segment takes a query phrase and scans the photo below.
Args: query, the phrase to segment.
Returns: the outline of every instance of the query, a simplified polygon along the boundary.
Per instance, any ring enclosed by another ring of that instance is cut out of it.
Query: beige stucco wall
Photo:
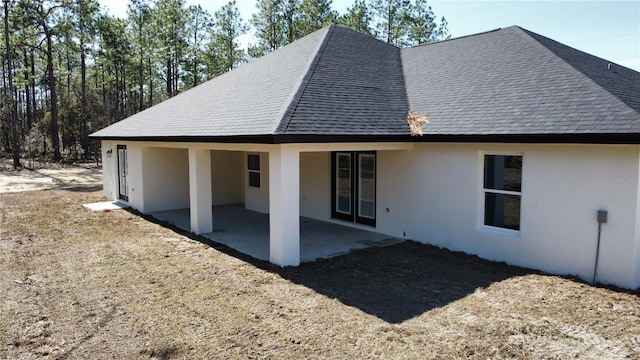
[[[129,197],[128,201],[131,207],[142,212],[147,211],[144,206],[144,192],[143,173],[139,170],[143,168],[142,153],[143,149],[138,143],[132,142],[122,144],[127,146],[128,177]],[[116,172],[116,182],[117,178],[117,169]]]
[[[331,152],[306,152],[300,154],[300,215],[306,217],[323,220],[328,220],[331,215],[331,186],[330,182],[331,174]]]
[[[189,208],[189,172],[188,149],[149,147],[142,148],[142,170],[144,190],[144,212],[150,212],[184,208]],[[130,174],[131,174],[136,167],[130,167]]]
[[[118,177],[117,162],[117,145],[115,142],[107,141],[102,141],[101,144],[102,161],[103,183],[103,192],[106,197],[111,200],[118,200],[118,186],[117,182]],[[109,157],[107,154],[109,150],[111,152]]]
[[[349,225],[478,255],[485,258],[543,270],[553,273],[575,275],[590,281],[593,274],[598,227],[595,214],[600,208],[609,211],[609,220],[602,228],[598,280],[629,288],[640,288],[640,194],[638,182],[640,175],[640,145],[473,144],[417,143],[405,150],[379,149],[377,167],[377,228],[345,223]],[[125,143],[128,147],[130,204],[139,211],[148,212],[189,206],[188,155],[187,148],[165,149],[133,142]],[[515,234],[488,228],[482,225],[482,159],[484,153],[521,154],[523,159],[521,230]],[[269,156],[265,146],[255,146],[254,153],[261,153],[262,189],[250,189],[247,185],[246,152],[234,146],[224,145],[212,152],[213,199],[221,203],[244,199],[247,209],[269,213]],[[330,151],[335,144],[314,145],[302,144],[289,146],[300,151],[300,173],[290,175],[300,177],[299,199],[300,215],[318,219],[339,222],[330,218]],[[103,148],[104,193],[109,198],[117,198],[116,142],[104,141]],[[338,145],[356,150],[367,150],[366,144]],[[114,148],[114,156],[106,159],[106,150]]]
[[[244,179],[244,190],[245,206],[247,209],[263,213],[269,213],[269,154],[266,152],[249,152],[243,154],[242,166]],[[260,155],[261,179],[261,187],[258,189],[249,187],[247,164],[247,153]]]
[[[416,144],[411,151],[378,152],[378,231],[473,254],[489,259],[545,270],[553,273],[575,275],[590,280],[593,274],[598,228],[596,213],[600,208],[609,211],[609,222],[603,225],[598,273],[598,280],[628,287],[640,287],[638,245],[638,190],[639,146],[582,145]],[[523,161],[521,217],[521,231],[517,234],[496,231],[483,226],[481,200],[482,172],[481,165],[484,152],[493,153],[522,154]]]
[[[220,205],[240,203],[244,202],[244,175],[243,165],[244,153],[237,151],[217,151],[211,151],[212,205]]]

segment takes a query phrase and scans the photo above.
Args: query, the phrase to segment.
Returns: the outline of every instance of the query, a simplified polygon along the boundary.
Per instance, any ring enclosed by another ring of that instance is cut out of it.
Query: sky
[[[595,1],[583,0],[566,1],[562,0],[541,0],[537,1],[515,0],[508,1],[466,0],[434,0],[428,2],[437,16],[447,18],[449,31],[453,38],[510,26],[516,25],[580,50],[640,72],[640,0],[626,0],[622,1],[604,0]],[[126,17],[128,0],[99,0],[108,12],[117,17]],[[212,14],[229,0],[186,0],[187,5],[198,4]],[[248,21],[256,11],[254,0],[235,0],[244,20]],[[352,4],[354,0],[333,0],[333,8],[342,14]],[[250,34],[239,40],[245,45],[256,41]]]

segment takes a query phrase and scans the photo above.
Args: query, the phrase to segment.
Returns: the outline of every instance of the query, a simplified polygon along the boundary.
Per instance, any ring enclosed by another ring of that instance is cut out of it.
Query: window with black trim
[[[484,225],[518,231],[520,230],[521,194],[522,186],[522,167],[523,157],[515,155],[484,155],[484,177],[483,181],[484,203]]]
[[[247,159],[248,177],[248,181],[249,187],[259,189],[261,186],[261,182],[260,159],[260,154],[248,154]]]

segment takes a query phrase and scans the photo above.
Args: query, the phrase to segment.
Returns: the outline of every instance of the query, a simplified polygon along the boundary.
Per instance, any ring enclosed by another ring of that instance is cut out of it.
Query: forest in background
[[[445,17],[438,19],[426,0],[356,0],[342,15],[332,8],[332,0],[257,0],[255,13],[248,19],[241,18],[235,0],[229,1],[212,15],[198,5],[187,6],[184,0],[130,0],[126,18],[122,19],[109,15],[96,0],[1,0],[4,28],[1,45],[2,77],[0,96],[0,158],[12,157],[14,167],[20,167],[20,158],[60,161],[88,160],[99,156],[99,142],[89,139],[89,134],[213,78],[330,24],[348,27],[400,47],[404,47],[449,38]],[[245,34],[253,34],[254,42],[244,47],[237,38]]]

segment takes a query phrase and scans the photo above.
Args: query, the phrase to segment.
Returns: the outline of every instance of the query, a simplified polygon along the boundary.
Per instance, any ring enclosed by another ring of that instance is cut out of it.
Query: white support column
[[[269,197],[270,241],[270,262],[282,266],[299,266],[300,259],[299,192],[299,151],[284,145],[280,145],[274,150],[269,152]]]
[[[198,234],[208,233],[213,231],[212,207],[211,166],[211,152],[207,149],[197,149],[189,148],[189,183],[190,205],[190,210],[191,232]]]

